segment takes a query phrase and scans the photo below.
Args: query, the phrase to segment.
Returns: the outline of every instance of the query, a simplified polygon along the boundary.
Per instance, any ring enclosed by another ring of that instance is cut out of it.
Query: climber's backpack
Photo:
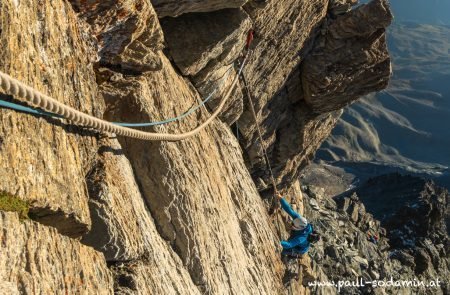
[[[308,242],[312,244],[314,244],[319,241],[320,241],[321,238],[319,233],[317,231],[313,230],[311,234],[308,235]]]

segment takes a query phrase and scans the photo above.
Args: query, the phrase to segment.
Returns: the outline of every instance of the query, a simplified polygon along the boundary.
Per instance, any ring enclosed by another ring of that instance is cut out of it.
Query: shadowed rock
[[[384,0],[374,0],[368,4],[361,6],[345,15],[331,21],[327,28],[327,33],[316,41],[316,46],[311,54],[304,62],[302,68],[302,81],[306,101],[315,113],[323,113],[339,109],[365,94],[386,88],[390,77],[391,69],[390,57],[387,50],[385,29],[391,22],[393,17],[389,9],[388,2]]]
[[[170,54],[176,65],[184,75],[189,75],[200,94],[205,98],[217,88],[223,91],[218,91],[208,103],[208,107],[213,111],[221,101],[221,95],[230,85],[236,74],[233,65],[243,49],[247,35],[251,25],[248,15],[241,9],[226,9],[220,11],[208,13],[193,13],[174,18],[163,18],[161,23],[168,46]],[[237,86],[226,104],[219,118],[231,125],[241,114],[243,110],[243,100],[242,91],[239,85]]]
[[[209,12],[229,8],[237,8],[245,4],[248,0],[199,0],[195,1],[189,0],[151,0],[152,3],[160,18],[168,16],[176,17],[182,14],[193,12]]]

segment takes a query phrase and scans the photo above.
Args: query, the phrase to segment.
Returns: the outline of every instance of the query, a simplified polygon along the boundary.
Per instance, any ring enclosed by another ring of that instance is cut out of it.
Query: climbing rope
[[[230,67],[222,77],[219,83],[212,92],[208,95],[206,99],[202,100],[199,104],[191,108],[186,112],[179,116],[168,119],[161,121],[142,123],[133,123],[111,122],[114,124],[119,126],[128,127],[146,127],[166,124],[183,119],[197,110],[206,104],[222,86],[224,82],[229,75],[231,71],[232,67]],[[0,107],[4,107],[35,115],[39,115],[57,118],[63,118],[63,117],[52,113],[46,112],[41,110],[23,106],[18,104],[2,100],[0,100]]]
[[[241,73],[241,76],[244,83],[244,85],[252,114],[256,124],[257,133],[258,135],[261,147],[265,160],[268,169],[270,174],[270,178],[274,189],[274,193],[277,194],[278,192],[274,176],[274,174],[271,167],[267,153],[267,152],[262,136],[262,134],[255,110],[254,108],[252,96],[249,90],[247,81],[243,73]]]
[[[11,95],[23,98],[25,102],[46,112],[63,117],[78,125],[92,128],[102,132],[114,133],[121,136],[130,137],[144,140],[157,141],[179,141],[194,136],[211,123],[214,118],[216,118],[221,111],[236,85],[247,60],[248,52],[247,52],[237,74],[218,107],[205,122],[190,131],[178,134],[158,133],[146,132],[132,129],[114,124],[86,114],[67,106],[48,96],[32,88],[4,73],[0,71],[0,87],[7,93]]]
[[[197,106],[193,107],[186,112],[179,116],[168,119],[162,121],[143,123],[131,123],[113,122],[113,124],[126,127],[146,127],[166,124],[171,122],[178,121],[186,117],[194,112],[206,104],[223,85],[226,80],[231,72],[232,68],[231,66],[222,77],[219,81],[220,81],[218,85],[215,88],[205,99],[200,102]]]

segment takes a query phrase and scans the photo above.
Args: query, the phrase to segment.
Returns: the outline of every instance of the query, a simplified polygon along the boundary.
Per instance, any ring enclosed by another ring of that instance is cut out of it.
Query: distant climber
[[[378,236],[376,234],[372,234],[368,233],[367,235],[368,237],[368,241],[372,242],[373,244],[377,245],[379,240]]]
[[[293,260],[298,260],[299,265],[302,267],[303,277],[303,284],[305,285],[315,279],[311,272],[309,256],[306,254],[309,249],[311,243],[314,243],[320,240],[320,235],[315,231],[310,223],[308,223],[307,219],[302,216],[293,210],[287,201],[278,194],[277,195],[283,209],[292,219],[292,226],[289,239],[286,241],[281,241],[281,245],[283,248],[282,253],[282,259],[285,264],[289,264]]]

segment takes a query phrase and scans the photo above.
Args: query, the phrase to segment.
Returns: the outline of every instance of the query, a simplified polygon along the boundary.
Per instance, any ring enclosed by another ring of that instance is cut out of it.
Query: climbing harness
[[[67,119],[76,124],[95,129],[102,132],[114,133],[118,135],[145,140],[156,141],[179,141],[194,136],[211,123],[213,119],[218,116],[237,83],[240,75],[247,61],[248,53],[247,52],[237,74],[231,84],[218,107],[205,122],[190,131],[178,134],[158,133],[146,132],[132,129],[114,124],[86,114],[81,112],[61,103],[50,97],[32,88],[4,73],[0,71],[0,87],[8,94],[22,98],[29,104],[41,110],[36,110],[39,114],[50,113]],[[24,109],[22,111],[29,111]]]

